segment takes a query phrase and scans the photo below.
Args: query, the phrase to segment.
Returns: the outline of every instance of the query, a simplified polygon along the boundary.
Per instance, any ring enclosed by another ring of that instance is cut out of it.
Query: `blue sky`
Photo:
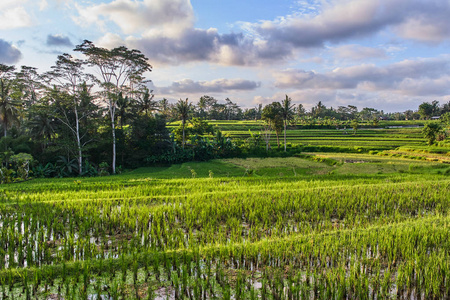
[[[287,93],[296,104],[301,103],[309,108],[321,100],[326,106],[355,105],[359,108],[371,107],[391,112],[417,108],[420,102],[438,100],[442,104],[450,101],[450,0],[279,0],[275,1],[261,0],[104,0],[2,0],[0,4],[0,63],[33,66],[43,72],[50,68],[58,55],[65,52],[76,55],[72,49],[86,38],[97,45],[110,48],[122,45],[142,51],[154,67],[153,72],[147,74],[156,99],[167,98],[172,101],[187,97],[196,103],[201,95],[209,95],[221,100],[228,98],[246,108],[282,100]]]

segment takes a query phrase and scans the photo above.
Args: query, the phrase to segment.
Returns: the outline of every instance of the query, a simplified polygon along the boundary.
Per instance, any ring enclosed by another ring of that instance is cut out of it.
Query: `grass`
[[[192,162],[173,165],[169,167],[152,167],[140,168],[128,173],[123,176],[161,179],[180,178],[192,178],[192,174],[191,170],[195,170],[197,178],[209,178],[211,170],[213,173],[212,177],[239,177],[243,176],[272,177],[291,177],[329,174],[329,173],[345,175],[360,174],[374,174],[403,172],[408,172],[412,169],[419,169],[423,172],[430,173],[434,173],[447,166],[437,162],[418,161],[409,158],[352,153],[304,153],[321,158],[328,158],[340,162],[337,165],[331,166],[324,163],[298,157],[276,158],[236,158],[230,159],[212,160],[208,162]],[[252,170],[252,174],[246,173],[246,170]]]
[[[240,176],[245,173],[245,169],[241,167],[229,164],[225,161],[219,160],[212,160],[208,162],[191,162],[180,164],[175,164],[169,167],[151,167],[139,168],[123,175],[130,176],[139,176],[163,179],[180,178],[193,178],[191,170],[194,170],[198,178],[209,178],[212,171],[212,177],[229,177]]]
[[[0,192],[0,299],[46,298],[83,299],[96,297],[133,299],[144,298],[152,299],[150,291],[163,298],[167,294],[181,298],[278,299],[293,297],[330,299],[357,298],[446,298],[450,291],[448,280],[450,276],[450,199],[450,167],[435,156],[446,157],[445,153],[421,145],[414,129],[362,131],[365,136],[336,136],[335,131],[297,131],[290,134],[290,139],[313,138],[338,141],[343,148],[364,142],[377,150],[369,153],[305,152],[294,157],[278,158],[238,158],[186,163],[169,166],[141,168],[115,176],[88,178],[41,179],[2,186]],[[397,149],[393,145],[410,139],[411,146]],[[234,126],[256,126],[250,122]],[[223,127],[231,124],[216,122]]]

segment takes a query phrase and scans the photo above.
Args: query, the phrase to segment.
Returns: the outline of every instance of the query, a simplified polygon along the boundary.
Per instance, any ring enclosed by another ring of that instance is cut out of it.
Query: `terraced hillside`
[[[118,176],[97,178],[37,180],[4,186],[1,192],[0,207],[0,294],[2,299],[52,298],[77,299],[175,299],[266,299],[445,298],[450,296],[450,210],[448,166],[444,164],[397,157],[331,153],[290,158],[242,159],[217,160],[205,163],[191,163],[158,168],[143,168]]]

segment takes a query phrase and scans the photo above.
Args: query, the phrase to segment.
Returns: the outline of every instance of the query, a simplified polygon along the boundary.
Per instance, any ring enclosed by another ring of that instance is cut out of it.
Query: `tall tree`
[[[274,130],[276,134],[277,140],[278,150],[280,147],[279,136],[281,133],[283,127],[282,108],[281,104],[278,102],[274,102],[272,103],[267,105],[263,108],[261,116],[264,121]]]
[[[167,118],[167,117],[169,114],[170,106],[169,101],[165,98],[161,99],[163,100],[158,101],[158,107],[161,113]]]
[[[151,91],[146,88],[145,88],[143,93],[137,100],[138,111],[141,113],[143,112],[146,115],[152,115],[154,111],[158,111],[159,109],[158,104],[157,102],[153,100],[154,96]]]
[[[286,131],[288,123],[292,122],[294,118],[294,106],[295,106],[292,102],[291,98],[286,95],[284,100],[282,101],[281,106],[281,113],[283,121],[284,127],[284,150],[286,153]]]
[[[448,113],[446,112],[450,112],[450,101],[446,102],[448,103],[444,103],[440,109],[440,113],[443,114]]]
[[[19,88],[22,94],[22,99],[26,108],[28,108],[35,104],[43,95],[45,91],[45,85],[43,84],[43,80],[42,75],[37,72],[37,68],[33,67],[25,66],[21,66],[21,70],[17,74],[17,80]]]
[[[197,104],[198,110],[198,117],[205,119],[208,119],[217,118],[219,113],[218,112],[218,100],[211,96],[205,95],[201,97],[200,98]]]
[[[436,107],[435,105],[431,104],[428,102],[423,102],[423,103],[419,105],[418,113],[419,113],[422,118],[427,119],[428,119],[432,117]]]
[[[86,82],[92,80],[92,76],[88,74],[84,73],[82,61],[73,57],[68,54],[63,54],[58,56],[56,63],[51,68],[52,70],[44,75],[49,85],[49,96],[55,109],[54,115],[61,123],[65,125],[72,134],[76,145],[76,153],[78,169],[78,173],[82,175],[83,157],[83,148],[90,141],[84,141],[87,131],[81,128],[81,123],[83,119],[87,119],[93,112],[89,109],[84,109],[87,103],[82,103],[83,97],[83,93],[86,93],[88,89]]]
[[[311,114],[313,118],[315,118],[324,117],[326,109],[327,109],[325,105],[320,101],[315,106],[311,108]]]
[[[300,118],[305,116],[306,114],[306,110],[303,105],[304,104],[298,104],[298,106],[295,110],[295,114],[296,113],[299,118],[300,116]]]
[[[191,102],[190,104],[187,97],[186,100],[184,100],[180,99],[176,104],[175,108],[179,118],[181,119],[182,125],[182,147],[184,150],[185,144],[185,126],[186,122],[189,118],[191,107]]]
[[[207,110],[208,106],[207,99],[208,96],[201,96],[197,104],[198,112],[198,116],[201,118],[206,119],[207,117]]]
[[[374,119],[374,116],[375,118],[377,113],[378,115],[378,111],[376,109],[367,107],[364,107],[358,114],[360,118],[364,121],[368,121],[369,120]]]
[[[261,119],[262,111],[262,105],[263,104],[259,103],[256,108],[255,119],[255,121]]]
[[[117,97],[116,103],[118,111],[120,129],[123,129],[123,126],[125,123],[130,110],[131,110],[133,104],[130,98],[127,96],[124,97],[122,92],[115,96]]]
[[[4,137],[8,136],[7,135],[7,131],[14,123],[19,124],[19,116],[21,112],[22,102],[19,98],[19,93],[14,91],[16,81],[14,72],[15,68],[12,66],[7,66],[0,63],[0,121],[2,125],[4,133]]]
[[[112,173],[116,174],[116,142],[115,119],[117,104],[117,96],[121,91],[125,95],[133,93],[136,91],[143,91],[145,80],[143,76],[145,72],[152,70],[152,66],[148,63],[148,59],[139,50],[133,49],[131,50],[123,46],[108,50],[108,49],[95,46],[92,42],[86,40],[80,45],[76,46],[75,51],[79,51],[87,57],[87,61],[89,65],[97,69],[99,75],[97,80],[102,90],[102,96],[107,107],[109,114],[111,124],[112,136]]]
[[[52,114],[48,105],[35,104],[29,108],[27,123],[26,125],[33,137],[40,141],[41,143],[42,150],[44,150],[50,142],[55,135],[55,128]]]
[[[226,98],[225,101],[226,102],[225,105],[226,119],[229,120],[234,119],[238,116],[241,111],[239,107],[236,103],[234,103],[228,98]]]

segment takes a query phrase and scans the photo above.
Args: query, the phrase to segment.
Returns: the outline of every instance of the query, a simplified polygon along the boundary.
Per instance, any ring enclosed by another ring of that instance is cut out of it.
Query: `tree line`
[[[376,123],[382,118],[411,119],[428,118],[450,112],[450,102],[441,107],[437,101],[421,104],[418,110],[395,114],[387,114],[373,108],[364,108],[360,111],[354,106],[327,107],[320,101],[307,112],[302,104],[294,105],[287,95],[282,101],[250,108],[242,108],[227,97],[223,102],[204,94],[195,105],[188,98],[171,104],[167,99],[156,101],[144,75],[153,70],[145,56],[138,50],[119,47],[112,49],[101,48],[86,40],[73,50],[81,54],[82,59],[66,54],[59,55],[49,72],[39,73],[35,67],[23,66],[17,70],[14,66],[0,65],[0,125],[3,136],[0,140],[0,159],[2,167],[1,177],[12,169],[26,177],[32,160],[35,175],[47,176],[92,175],[99,172],[115,174],[121,167],[134,167],[146,162],[173,162],[192,159],[231,156],[236,154],[236,145],[228,138],[210,126],[205,120],[264,120],[263,136],[268,150],[271,132],[275,132],[279,148],[281,135],[284,131],[284,150],[286,150],[286,129],[293,124],[325,124],[333,126],[353,120]],[[180,126],[171,132],[166,128],[167,122],[181,120]]]

